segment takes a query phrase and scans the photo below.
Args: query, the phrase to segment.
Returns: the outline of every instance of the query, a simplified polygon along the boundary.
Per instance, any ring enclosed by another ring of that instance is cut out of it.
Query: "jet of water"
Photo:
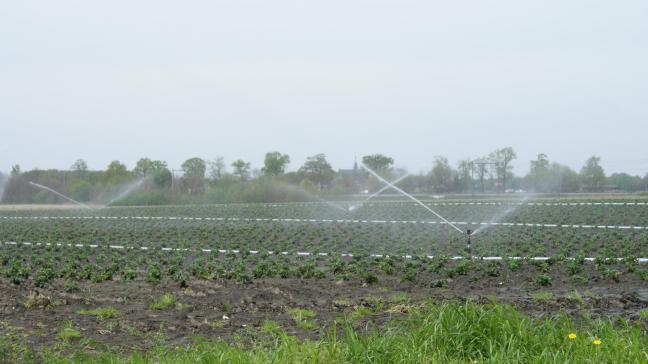
[[[478,229],[474,231],[471,235],[474,235],[484,231],[493,226],[492,223],[499,222],[523,205],[523,204],[529,197],[528,195],[524,195],[522,199],[519,204],[510,207],[504,211],[501,212],[492,217],[488,222],[489,224],[485,225],[481,225]]]
[[[421,206],[427,210],[432,213],[444,222],[458,231],[464,235],[464,231],[462,230],[426,205],[411,195],[386,180],[379,175],[368,167],[362,162],[362,167],[375,177],[395,190],[400,193],[414,201]]]
[[[109,206],[115,202],[123,198],[142,186],[147,179],[148,178],[144,177],[119,188],[122,191],[120,192],[106,203],[105,206]]]
[[[328,205],[341,211],[348,212],[345,208],[333,202],[322,198],[318,196],[311,196],[319,201],[324,203]]]
[[[386,185],[373,194],[369,196],[358,204],[355,204],[349,207],[349,211],[352,212],[361,207],[367,202],[380,194],[391,187],[390,185]],[[391,182],[394,185],[400,182],[406,178],[411,174],[408,173],[404,175]]]
[[[61,197],[82,207],[92,210],[93,209],[89,206],[75,200],[56,191],[48,187],[44,186],[40,184],[29,181],[29,184],[36,187],[46,190],[55,194]]]
[[[308,192],[302,188],[292,185],[287,184],[282,182],[273,182],[275,186],[297,193],[305,197],[310,199],[314,199],[338,210],[348,213],[348,210],[342,206],[333,202],[312,194]]]

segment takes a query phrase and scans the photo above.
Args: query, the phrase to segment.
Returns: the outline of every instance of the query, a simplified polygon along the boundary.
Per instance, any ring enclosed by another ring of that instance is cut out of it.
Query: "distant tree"
[[[458,162],[458,168],[457,172],[458,182],[458,190],[461,192],[467,191],[472,185],[472,168],[473,168],[471,160],[467,159],[468,160],[462,160]]]
[[[266,176],[277,176],[283,174],[285,171],[286,167],[290,162],[290,157],[287,155],[276,151],[272,152],[266,153],[264,162],[264,166],[261,171]]]
[[[552,180],[550,190],[560,192],[577,192],[580,188],[580,176],[573,170],[567,166],[562,165],[554,162],[549,167],[551,178]]]
[[[482,194],[485,193],[485,185],[486,177],[489,173],[492,168],[490,168],[491,165],[489,160],[486,158],[481,158],[471,162],[475,173],[477,174],[477,178],[479,182],[480,186],[480,190]]]
[[[546,154],[542,153],[537,156],[536,160],[531,161],[531,164],[529,174],[529,178],[532,186],[535,191],[540,192],[547,192],[551,187],[551,182],[552,177],[549,168],[550,164]]]
[[[212,160],[207,162],[208,168],[208,173],[211,180],[214,181],[221,179],[226,172],[226,166],[224,158],[222,156],[218,156]]]
[[[250,171],[250,167],[251,167],[250,163],[244,161],[240,159],[234,161],[231,165],[233,169],[233,173],[234,175],[239,177],[240,179],[246,181],[249,177]]]
[[[580,174],[584,184],[584,187],[591,190],[597,190],[601,188],[605,185],[606,178],[605,173],[603,169],[600,165],[601,158],[597,156],[592,156],[587,160],[585,164],[582,168]]]
[[[21,173],[21,168],[19,164],[14,164],[11,169],[10,176],[15,177],[20,175]]]
[[[452,183],[453,176],[453,172],[452,168],[449,164],[447,158],[440,156],[435,157],[434,165],[430,173],[430,177],[433,188],[435,192],[448,192]]]
[[[148,158],[141,158],[136,164],[132,171],[133,174],[139,177],[145,177],[149,176],[154,173],[167,168],[166,162],[158,160],[152,160]]]
[[[78,201],[85,202],[91,199],[92,186],[88,181],[77,179],[79,180],[74,180],[71,184],[69,188],[71,197]]]
[[[105,179],[107,183],[112,184],[118,184],[126,182],[130,179],[130,174],[128,170],[125,165],[116,160],[109,164],[105,173]]]
[[[206,169],[206,164],[204,160],[196,157],[186,160],[181,166],[183,173],[183,180],[186,186],[189,193],[202,193],[204,190],[205,175]]]
[[[78,160],[74,162],[74,163],[70,168],[71,170],[80,172],[84,172],[88,170],[88,167],[86,161],[82,159],[78,159]]]
[[[147,186],[150,182],[154,186],[160,188],[166,188],[170,187],[172,179],[171,171],[167,167],[167,163],[159,160],[152,160],[148,158],[141,158],[136,164],[132,171],[132,174],[140,178],[150,178],[147,182]]]
[[[152,173],[152,179],[153,185],[159,188],[167,188],[171,187],[173,177],[171,172],[168,168],[164,167],[165,168],[160,168],[156,170]]]
[[[309,181],[321,188],[329,185],[335,176],[335,173],[331,166],[326,159],[325,154],[317,154],[307,158],[307,159],[303,166],[299,169],[299,173],[303,174]]]
[[[614,173],[608,177],[608,181],[610,185],[616,186],[617,189],[624,191],[633,192],[643,190],[644,186],[642,178],[639,176],[633,176],[626,173]]]
[[[505,147],[507,148],[498,149],[491,153],[491,158],[496,161],[496,167],[495,171],[499,182],[500,180],[501,192],[506,191],[507,180],[509,175],[511,174],[512,167],[510,163],[518,157],[512,147]]]
[[[385,172],[389,171],[392,167],[394,163],[394,159],[380,154],[372,154],[374,155],[362,156],[362,163],[377,173]]]
[[[196,158],[191,158],[185,161],[181,166],[183,171],[184,177],[204,179],[206,170],[206,164],[204,160],[200,158],[194,157]]]

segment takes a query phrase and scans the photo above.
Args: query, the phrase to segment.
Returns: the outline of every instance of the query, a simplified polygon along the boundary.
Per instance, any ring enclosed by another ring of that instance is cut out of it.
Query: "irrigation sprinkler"
[[[358,204],[351,205],[348,209],[348,211],[351,212],[362,206],[367,202],[373,198],[379,195],[391,187],[389,184],[387,184],[377,191],[368,197]],[[406,173],[392,182],[391,183],[395,185],[396,184],[400,182],[411,175],[408,173]]]
[[[466,233],[467,235],[467,241],[466,250],[469,255],[471,254],[471,239],[472,231],[471,229],[467,229]]]
[[[87,209],[92,210],[92,207],[89,206],[75,200],[46,186],[30,181],[28,183],[33,186],[50,192],[62,198],[80,206]]]
[[[440,219],[446,224],[450,226],[462,234],[464,233],[462,229],[459,228],[454,224],[442,216],[425,204],[408,193],[386,180],[378,174],[372,170],[363,163],[362,162],[362,167],[379,180],[384,183],[390,186],[395,190],[405,196],[412,200],[436,216]]]

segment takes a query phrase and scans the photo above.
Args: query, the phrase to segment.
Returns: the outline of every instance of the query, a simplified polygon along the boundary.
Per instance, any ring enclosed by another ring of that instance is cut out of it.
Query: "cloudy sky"
[[[460,159],[481,156],[498,147],[511,146],[517,151],[516,172],[526,173],[530,159],[540,152],[578,169],[591,154],[601,155],[607,172],[625,171],[643,176],[648,170],[648,1],[631,1],[555,0],[533,1],[505,0],[490,1],[268,0],[192,1],[17,1],[6,2],[0,15],[0,171],[18,162],[23,168],[67,168],[78,158],[86,159],[91,168],[103,168],[115,158],[132,167],[140,156],[164,160],[176,168],[188,157],[246,159],[259,168],[265,152],[276,149],[292,156],[291,169],[297,169],[308,155],[324,152],[337,169],[351,167],[354,157],[379,152],[395,157],[398,165],[417,171],[430,168],[434,155],[445,155],[454,163]]]

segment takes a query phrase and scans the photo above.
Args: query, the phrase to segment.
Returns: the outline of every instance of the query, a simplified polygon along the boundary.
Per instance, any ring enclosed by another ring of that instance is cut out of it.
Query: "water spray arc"
[[[331,201],[325,199],[318,196],[313,195],[312,197],[319,201],[320,202],[324,203],[336,209],[345,212],[349,212],[345,208]]]
[[[122,191],[118,193],[115,197],[111,198],[105,205],[105,206],[109,206],[113,204],[115,202],[120,200],[139,188],[147,181],[148,177],[144,177],[139,179],[134,182],[132,182],[122,188]]]
[[[524,204],[524,202],[528,200],[529,196],[525,195],[519,203],[510,207],[504,211],[497,214],[491,218],[488,222],[490,224],[483,225],[473,232],[472,231],[472,235],[475,235],[484,231],[493,226],[493,224],[501,221],[507,216],[514,212]]]
[[[75,200],[56,191],[46,186],[44,186],[40,184],[29,181],[29,184],[38,188],[40,188],[46,190],[55,194],[60,197],[61,197],[82,207],[92,210],[93,209],[89,206]]]
[[[369,168],[363,163],[362,166],[367,171],[382,182],[388,185],[395,190],[400,193],[412,200],[427,210],[432,213],[440,219],[446,224],[447,224],[462,234],[465,232],[449,221],[416,198],[386,180]]]
[[[359,204],[355,204],[349,207],[350,212],[355,210],[360,207],[373,198],[377,196],[391,187],[390,185],[385,185],[380,189],[376,192],[369,196],[361,202]],[[400,182],[406,178],[410,176],[410,174],[406,173],[406,174],[398,178],[392,182],[391,183],[395,185],[396,184]]]

